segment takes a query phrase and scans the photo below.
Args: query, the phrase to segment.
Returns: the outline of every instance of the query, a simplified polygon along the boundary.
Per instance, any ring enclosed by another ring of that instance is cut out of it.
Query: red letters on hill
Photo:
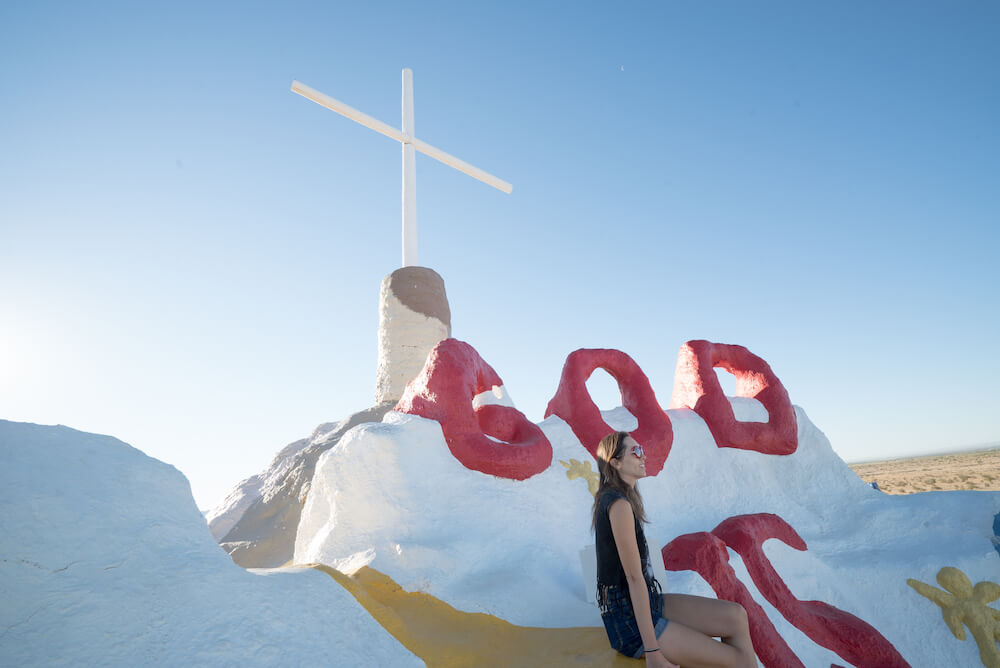
[[[736,602],[742,605],[747,612],[751,637],[756,654],[764,666],[770,668],[806,668],[779,634],[763,609],[753,598],[746,586],[738,579],[729,561],[729,556],[725,543],[712,533],[700,532],[678,536],[661,550],[666,570],[681,571],[689,570],[696,572],[712,587],[718,598]]]
[[[801,601],[795,597],[773,567],[761,548],[766,539],[775,538],[800,551],[807,550],[806,543],[789,524],[776,514],[764,513],[731,517],[719,524],[712,532],[738,553],[761,594],[790,622],[816,643],[833,651],[857,668],[909,668],[908,664],[890,643],[873,627],[852,614],[820,601]]]
[[[721,598],[740,603],[747,610],[754,647],[763,665],[772,668],[804,668],[729,564],[727,546],[739,553],[758,590],[782,615],[815,642],[860,668],[908,668],[908,664],[880,633],[858,617],[823,602],[797,600],[761,550],[762,542],[774,537],[799,550],[807,550],[804,540],[781,518],[770,513],[730,517],[711,531],[679,535],[661,551],[667,569],[697,571]],[[474,397],[503,383],[499,376],[469,344],[447,338],[432,350],[420,375],[409,384],[394,410],[438,420],[451,453],[469,470],[521,481],[548,469],[552,461],[552,446],[539,427],[514,408],[489,404],[474,408]],[[690,407],[705,420],[718,446],[745,449],[772,455],[789,455],[797,450],[797,423],[788,394],[767,363],[741,346],[689,340],[679,351],[671,407]],[[646,376],[632,358],[620,351],[607,349],[579,349],[567,357],[556,394],[548,404],[545,416],[556,415],[565,421],[592,456],[600,439],[612,431],[587,391],[586,381],[597,367],[605,370],[617,381],[624,406],[638,419],[638,428],[630,434],[647,450],[647,473],[659,474],[672,448],[673,430],[669,417],[659,404]],[[767,423],[737,421],[713,370],[719,366],[737,377],[737,395],[758,399],[768,412]]]
[[[908,664],[889,641],[873,627],[852,614],[820,601],[803,601],[796,599],[761,549],[765,540],[776,538],[798,550],[806,551],[806,544],[790,525],[777,515],[762,513],[730,517],[709,533],[702,532],[678,536],[661,550],[667,570],[695,570],[708,582],[719,597],[741,603],[748,613],[754,649],[764,666],[778,668],[803,665],[779,635],[761,606],[754,601],[729,564],[728,547],[738,552],[757,589],[784,617],[816,643],[834,652],[857,668],[910,668]]]
[[[472,408],[475,395],[503,384],[500,377],[469,344],[453,339],[445,339],[432,350],[420,375],[409,383],[395,410],[438,420],[451,451],[467,468],[511,479],[525,479],[546,469],[551,463],[551,446],[541,430],[516,409],[493,405]],[[690,407],[704,419],[719,447],[733,447],[777,455],[789,455],[797,449],[797,424],[787,391],[765,361],[740,346],[690,340],[679,352],[671,407]],[[589,394],[585,383],[595,369],[605,369],[618,383],[623,405],[638,419],[638,428],[630,434],[647,450],[647,472],[655,477],[662,469],[673,443],[673,431],[669,416],[660,406],[645,374],[628,354],[614,349],[578,349],[567,357],[555,396],[549,402],[544,416],[556,415],[565,420],[585,448],[594,456],[600,439],[612,431]],[[715,374],[714,367],[724,368],[737,378],[737,395],[758,399],[768,411],[768,423],[738,422]]]

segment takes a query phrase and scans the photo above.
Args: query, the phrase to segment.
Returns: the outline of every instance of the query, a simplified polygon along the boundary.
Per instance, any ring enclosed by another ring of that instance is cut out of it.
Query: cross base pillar
[[[441,341],[451,336],[450,310],[442,277],[433,270],[425,267],[407,266],[396,270],[382,280],[380,295],[378,341],[378,360],[376,378],[375,404],[399,401],[408,382],[419,374],[431,350]]]

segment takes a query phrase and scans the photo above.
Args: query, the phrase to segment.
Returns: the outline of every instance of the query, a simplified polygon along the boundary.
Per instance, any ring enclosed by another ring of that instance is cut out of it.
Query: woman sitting
[[[612,647],[624,655],[636,658],[645,657],[646,665],[664,668],[733,667],[756,667],[757,663],[750,636],[746,612],[741,605],[728,601],[682,594],[663,594],[651,571],[649,553],[642,526],[647,520],[635,481],[646,476],[644,448],[625,432],[614,432],[601,440],[597,452],[600,485],[594,499],[593,526],[596,536],[598,599],[603,621]]]

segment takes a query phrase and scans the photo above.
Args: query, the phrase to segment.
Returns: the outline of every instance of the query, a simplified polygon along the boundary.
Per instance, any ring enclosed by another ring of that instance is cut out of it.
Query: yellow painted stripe
[[[309,566],[328,574],[352,594],[365,609],[391,634],[402,644],[432,667],[497,666],[610,666],[634,667],[640,665],[638,661],[623,657],[610,648],[604,627],[556,628],[541,628],[516,626],[492,615],[462,612],[426,593],[405,591],[389,577],[366,566],[350,577],[325,565],[313,564]]]

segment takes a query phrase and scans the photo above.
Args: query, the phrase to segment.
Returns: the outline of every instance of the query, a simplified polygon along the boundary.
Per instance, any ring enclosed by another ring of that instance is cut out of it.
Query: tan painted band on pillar
[[[432,269],[416,266],[399,268],[388,276],[390,290],[400,302],[412,311],[437,319],[451,328],[450,309],[447,298],[443,278]]]

